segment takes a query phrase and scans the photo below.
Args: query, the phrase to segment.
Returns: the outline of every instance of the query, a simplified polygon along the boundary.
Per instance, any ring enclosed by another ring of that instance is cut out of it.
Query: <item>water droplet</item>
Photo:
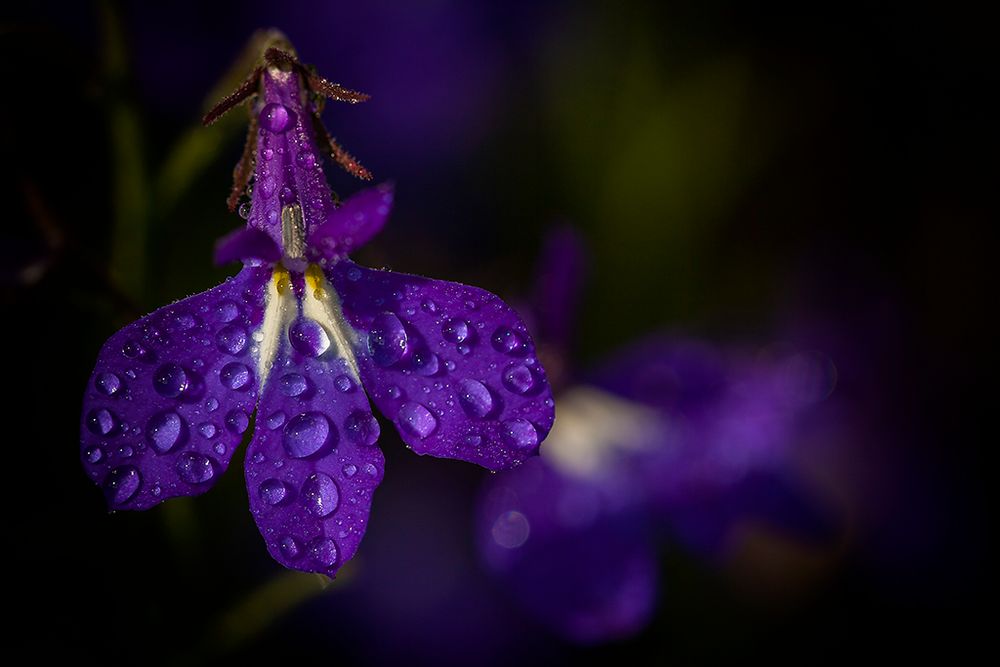
[[[248,218],[250,214],[251,208],[251,203],[248,201],[243,201],[239,206],[237,211],[239,216],[244,220]]]
[[[197,321],[194,316],[186,312],[180,312],[171,316],[167,323],[167,327],[169,330],[179,332],[188,331],[197,325]]]
[[[316,160],[314,155],[310,152],[301,152],[296,159],[296,164],[303,169],[311,169],[316,166]]]
[[[213,450],[217,455],[222,456],[226,454],[227,448],[225,444],[221,441],[214,444],[213,446]]]
[[[473,379],[464,379],[459,384],[459,389],[458,393],[459,401],[463,409],[470,417],[481,418],[487,415],[493,409],[493,399],[488,388],[482,383]]]
[[[205,408],[207,412],[211,413],[218,409],[219,405],[219,401],[213,397],[211,397],[205,400]]]
[[[286,185],[281,188],[279,195],[279,200],[283,206],[284,205],[291,204],[295,199],[295,194],[293,190]]]
[[[444,339],[453,343],[461,343],[468,339],[469,335],[469,327],[467,322],[460,319],[451,319],[444,323],[442,327],[442,335]]]
[[[86,424],[89,431],[95,435],[106,436],[110,434],[117,426],[117,421],[113,414],[107,409],[102,408],[91,410],[88,414],[86,420]]]
[[[169,398],[178,398],[190,385],[190,381],[187,374],[181,366],[172,363],[168,363],[160,366],[156,371],[153,377],[153,385],[156,392],[162,396]]]
[[[530,525],[528,519],[520,512],[511,510],[501,514],[495,521],[491,529],[491,534],[495,542],[502,547],[509,549],[514,549],[523,545],[528,539],[530,532]]]
[[[241,434],[245,432],[249,425],[249,416],[243,411],[239,409],[233,409],[226,416],[225,423],[228,430],[236,434]]]
[[[123,345],[122,351],[125,357],[135,359],[142,359],[148,356],[148,351],[141,343],[130,340]]]
[[[104,395],[111,396],[117,393],[121,388],[122,383],[119,377],[113,373],[101,373],[95,378],[94,383],[98,391]]]
[[[104,457],[104,451],[98,446],[94,445],[89,447],[85,451],[85,459],[88,463],[95,464],[100,462]]]
[[[466,356],[471,352],[471,347],[466,344],[459,344],[456,349],[461,355]]]
[[[289,421],[284,428],[282,438],[283,444],[288,454],[294,458],[302,458],[310,456],[321,451],[331,438],[331,432],[335,435],[328,420],[323,414],[316,412],[308,412],[300,414]]]
[[[346,274],[349,281],[353,282],[357,282],[361,278],[362,274],[359,268],[354,265],[347,270]]]
[[[265,148],[261,151],[262,157],[263,155],[264,160],[268,161],[273,159],[274,153],[273,149],[269,148]]]
[[[298,317],[289,328],[288,336],[293,348],[307,357],[318,357],[328,350],[330,346],[330,339],[325,329],[315,320],[305,317]]]
[[[370,412],[363,410],[356,410],[349,415],[345,422],[345,428],[349,439],[356,443],[366,445],[372,445],[378,440],[380,433],[380,427],[378,422]]]
[[[532,389],[535,383],[533,375],[530,369],[524,365],[515,363],[508,366],[503,373],[502,381],[505,387],[512,392],[523,395]]]
[[[387,395],[392,399],[399,399],[402,394],[401,388],[396,385],[391,385],[387,390]]]
[[[371,477],[374,478],[378,476],[378,469],[375,465],[371,463],[367,463],[363,468],[365,473]]]
[[[175,467],[180,478],[185,482],[192,484],[201,484],[209,481],[214,477],[215,472],[212,460],[208,457],[196,452],[184,452],[178,459]]]
[[[347,375],[340,375],[335,379],[334,383],[338,391],[344,393],[348,393],[354,389],[354,383]]]
[[[522,348],[523,342],[518,334],[508,327],[502,326],[495,331],[491,339],[492,345],[497,351],[508,354],[512,354],[518,352]]]
[[[296,538],[290,535],[285,535],[279,544],[279,547],[282,554],[286,559],[291,560],[296,559],[301,553],[301,544]]]
[[[218,331],[216,335],[216,343],[219,350],[234,356],[239,355],[246,348],[248,340],[246,329],[241,325],[237,323],[227,325]]]
[[[218,321],[222,323],[229,323],[236,319],[240,314],[239,306],[234,302],[230,300],[226,300],[219,303],[216,308],[215,316]]]
[[[183,439],[185,423],[177,413],[168,411],[155,414],[148,422],[146,428],[147,439],[155,451],[161,454],[169,452]]]
[[[267,418],[267,425],[270,430],[276,430],[285,424],[286,417],[283,411],[276,411]]]
[[[285,501],[289,493],[289,489],[287,485],[280,480],[271,478],[261,483],[258,489],[258,496],[267,504],[273,506],[277,505]]]
[[[427,299],[422,302],[421,307],[425,312],[432,314],[436,313],[438,309],[437,305],[432,299]]]
[[[308,548],[310,555],[315,562],[324,567],[331,568],[336,564],[338,557],[338,550],[334,540],[327,538],[318,538],[309,543]]]
[[[414,353],[412,360],[413,368],[417,374],[427,377],[433,376],[439,372],[439,359],[437,355],[429,351],[423,350],[418,352]]]
[[[383,367],[388,367],[400,360],[406,351],[407,337],[405,330],[400,320],[394,313],[384,312],[375,317],[368,336],[368,349],[375,363]]]
[[[351,463],[343,465],[342,471],[345,477],[350,478],[354,476],[357,471],[357,466]]]
[[[220,372],[220,382],[226,387],[230,389],[237,390],[241,389],[249,385],[251,381],[251,370],[245,365],[238,362],[231,362],[223,367]]]
[[[507,421],[502,424],[503,429],[501,433],[504,441],[509,446],[519,448],[532,448],[538,444],[538,433],[530,422],[524,419],[516,419]]]
[[[141,484],[141,476],[137,468],[130,466],[121,466],[111,470],[104,483],[105,493],[113,505],[120,505],[130,500],[137,492]]]
[[[216,436],[218,431],[216,426],[210,422],[202,422],[198,427],[198,431],[203,438],[210,439]]]
[[[279,387],[281,391],[285,396],[294,397],[300,396],[306,392],[308,388],[308,380],[303,376],[297,373],[286,373],[279,381]]]
[[[473,433],[464,436],[462,440],[462,444],[467,447],[479,447],[482,443],[482,438],[480,435]]]
[[[260,127],[271,132],[278,134],[284,133],[292,127],[295,121],[295,113],[291,110],[283,105],[278,103],[269,103],[261,111],[258,119]]]
[[[319,517],[327,517],[335,511],[339,502],[339,490],[333,479],[325,473],[317,472],[308,477],[302,487],[302,502],[312,513]]]
[[[412,402],[408,402],[401,405],[398,415],[398,420],[403,430],[422,439],[430,435],[435,429],[437,425],[437,420],[429,410],[424,406],[418,403]]]

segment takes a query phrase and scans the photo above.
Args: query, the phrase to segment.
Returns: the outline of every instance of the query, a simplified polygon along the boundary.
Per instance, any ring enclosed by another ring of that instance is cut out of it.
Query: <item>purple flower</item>
[[[256,410],[256,423],[244,464],[252,512],[271,555],[286,567],[332,575],[356,552],[368,520],[373,493],[383,474],[379,422],[372,416],[369,397],[416,453],[466,460],[494,470],[516,466],[535,454],[553,423],[553,404],[545,372],[535,355],[534,344],[520,318],[500,298],[475,287],[361,267],[345,255],[370,240],[387,221],[393,194],[387,185],[365,190],[336,207],[319,162],[325,153],[359,177],[368,173],[327,135],[317,116],[322,97],[354,102],[367,98],[318,77],[296,60],[287,42],[277,37],[245,84],[205,117],[208,123],[246,99],[253,100],[248,148],[235,172],[232,209],[252,176],[252,197],[247,226],[222,240],[216,249],[217,260],[242,259],[245,268],[221,285],[158,310],[114,334],[103,347],[85,395],[81,429],[82,461],[89,477],[102,486],[111,509],[145,509],[171,497],[197,495],[209,489],[226,469]]]

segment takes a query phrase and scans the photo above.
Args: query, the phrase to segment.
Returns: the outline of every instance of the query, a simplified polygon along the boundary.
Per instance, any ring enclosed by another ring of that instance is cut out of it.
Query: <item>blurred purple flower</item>
[[[478,544],[483,560],[528,612],[566,638],[585,644],[629,636],[643,629],[654,611],[657,588],[657,531],[665,527],[686,546],[706,555],[719,554],[735,522],[755,516],[802,537],[828,538],[836,524],[790,473],[789,459],[796,454],[801,424],[810,407],[833,391],[833,366],[822,355],[796,353],[764,358],[723,351],[702,342],[659,337],[628,347],[585,380],[559,390],[560,415],[538,459],[488,481],[478,511]],[[573,314],[583,267],[580,241],[563,230],[547,244],[534,315],[537,331],[554,336],[553,342],[539,335],[541,349],[563,360]]]
[[[318,157],[326,153],[356,176],[368,173],[329,137],[318,118],[317,103],[323,97],[356,103],[367,97],[322,79],[297,61],[284,38],[275,34],[246,83],[205,116],[208,123],[247,99],[253,99],[252,129],[245,154],[234,174],[233,209],[252,174],[252,198],[247,227],[224,238],[217,247],[218,260],[242,259],[244,270],[224,284],[161,309],[119,331],[103,346],[85,396],[81,429],[81,456],[88,475],[103,487],[111,509],[145,509],[171,497],[203,494],[221,477],[257,409],[257,425],[247,451],[245,469],[252,513],[272,556],[286,567],[332,575],[355,553],[366,528],[374,490],[382,478],[384,461],[376,443],[381,432],[368,403],[369,396],[416,453],[471,461],[495,471],[517,465],[533,456],[553,423],[553,404],[546,377],[524,324],[500,298],[474,287],[357,266],[346,255],[378,233],[389,215],[393,190],[384,186],[361,192],[336,208]]]

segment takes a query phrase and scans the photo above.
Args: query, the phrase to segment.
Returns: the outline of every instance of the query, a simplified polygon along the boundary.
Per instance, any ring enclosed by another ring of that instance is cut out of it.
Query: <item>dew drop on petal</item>
[[[280,551],[285,558],[291,560],[296,559],[301,553],[301,546],[298,540],[294,537],[290,535],[285,535],[279,544]]]
[[[538,434],[533,425],[528,421],[524,419],[515,419],[503,422],[501,434],[506,444],[512,447],[521,448],[530,448],[538,445]]]
[[[223,367],[220,372],[220,382],[226,387],[230,389],[237,390],[242,389],[249,385],[251,381],[251,371],[246,365],[238,362],[231,362]]]
[[[369,445],[373,444],[378,440],[380,433],[380,427],[377,421],[371,413],[364,410],[356,410],[349,415],[345,422],[345,428],[348,439],[358,444]]]
[[[184,369],[179,365],[172,363],[168,363],[160,366],[153,375],[153,385],[156,392],[160,395],[169,398],[177,398],[187,390],[190,385],[190,380]]]
[[[473,379],[464,379],[459,383],[458,398],[463,409],[470,417],[481,418],[487,415],[493,409],[493,399],[488,388],[482,383]]]
[[[526,366],[514,363],[508,366],[504,371],[502,381],[505,387],[509,390],[514,393],[523,395],[532,389],[535,383],[533,375],[530,369]]]
[[[289,328],[288,333],[289,340],[293,348],[306,357],[318,357],[329,349],[331,342],[326,330],[315,320],[305,317],[301,317],[296,319]]]
[[[334,382],[336,389],[342,393],[348,393],[354,389],[354,382],[346,375],[339,375]]]
[[[240,308],[236,303],[230,300],[225,300],[216,305],[215,315],[215,319],[222,323],[229,323],[236,319],[240,314]]]
[[[435,353],[424,350],[413,354],[412,360],[414,371],[418,374],[427,377],[431,377],[438,373],[439,369],[439,358]]]
[[[491,340],[493,346],[497,351],[509,354],[516,353],[521,349],[523,342],[518,334],[508,327],[500,327],[494,333]]]
[[[167,411],[156,414],[148,422],[146,428],[146,438],[154,450],[161,454],[169,452],[181,441],[184,429],[184,422],[176,412]]]
[[[424,406],[418,403],[412,402],[406,402],[400,408],[398,415],[399,424],[403,430],[422,439],[430,435],[435,429],[437,425],[437,420],[429,410]]]
[[[235,356],[243,352],[247,345],[248,341],[248,337],[246,329],[240,324],[234,323],[227,325],[218,331],[216,335],[216,343],[219,350],[225,353]]]
[[[327,538],[318,538],[309,543],[308,548],[310,555],[315,562],[321,566],[329,568],[336,564],[338,556],[338,550],[334,540]]]
[[[213,412],[219,408],[219,401],[213,397],[209,397],[205,402],[205,410],[210,413]]]
[[[325,473],[317,472],[308,477],[302,487],[302,501],[309,511],[319,517],[327,517],[335,511],[339,503],[339,490],[333,479]]]
[[[258,489],[258,496],[267,504],[273,506],[280,504],[288,497],[289,489],[285,483],[280,480],[271,478],[261,483]]]
[[[375,317],[368,335],[368,349],[374,362],[381,367],[388,367],[400,360],[406,351],[407,337],[405,330],[400,320],[394,313],[384,312]]]
[[[445,340],[454,343],[461,343],[467,340],[469,336],[469,327],[466,321],[459,319],[450,319],[442,327],[442,335]]]
[[[276,411],[267,417],[267,427],[272,430],[275,430],[283,426],[286,420],[286,415],[281,411]]]
[[[235,434],[241,434],[245,432],[249,425],[249,417],[246,412],[239,409],[233,409],[226,416],[225,423],[227,429]]]
[[[305,377],[297,373],[286,373],[279,381],[279,389],[285,396],[296,397],[305,393],[308,388],[308,382]]]
[[[104,457],[104,451],[98,446],[94,445],[87,448],[84,453],[86,462],[93,464],[99,463]]]
[[[343,466],[342,471],[345,477],[350,478],[356,474],[357,470],[357,466],[352,463],[348,463]]]
[[[123,345],[122,351],[125,356],[132,359],[142,359],[148,356],[148,351],[141,343],[130,340]]]
[[[192,484],[201,484],[209,481],[214,477],[215,472],[212,460],[208,457],[202,454],[195,452],[184,452],[178,459],[175,467],[180,478],[185,482]]]
[[[102,408],[90,410],[86,418],[86,424],[89,431],[95,435],[106,436],[112,432],[117,426],[117,420],[109,410]]]
[[[218,431],[216,427],[213,423],[209,422],[202,422],[198,427],[198,431],[201,436],[207,439],[210,439],[216,436]]]
[[[323,414],[316,412],[305,412],[291,419],[285,426],[282,435],[282,442],[287,453],[294,458],[302,458],[310,456],[321,450],[331,438],[331,426],[328,420]]]
[[[115,394],[121,389],[122,383],[119,377],[113,373],[108,372],[99,374],[94,381],[95,386],[99,392],[107,396],[111,396]]]
[[[111,470],[104,482],[104,488],[108,498],[113,504],[118,505],[126,502],[135,496],[141,484],[141,476],[137,468],[130,466],[120,466]]]
[[[295,120],[295,113],[283,105],[278,103],[271,103],[264,106],[259,115],[258,119],[260,127],[271,132],[278,134],[284,133],[291,128]]]

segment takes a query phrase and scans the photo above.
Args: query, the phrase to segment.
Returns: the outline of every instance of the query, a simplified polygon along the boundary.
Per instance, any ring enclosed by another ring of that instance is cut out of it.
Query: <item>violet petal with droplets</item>
[[[361,268],[345,258],[345,253],[370,239],[386,222],[392,202],[392,187],[380,186],[360,193],[336,207],[319,161],[324,152],[357,176],[368,173],[331,145],[321,149],[316,138],[320,124],[316,100],[329,91],[311,89],[319,79],[297,60],[286,39],[276,36],[248,81],[205,116],[208,123],[243,102],[251,103],[259,131],[249,137],[256,155],[247,228],[223,238],[216,252],[220,261],[243,259],[244,271],[217,288],[161,309],[118,332],[105,344],[85,395],[81,429],[82,458],[88,475],[104,488],[112,509],[145,509],[169,497],[202,493],[220,477],[257,409],[256,425],[244,465],[252,513],[273,557],[287,567],[333,575],[356,552],[366,527],[373,494],[383,474],[383,456],[376,443],[381,432],[368,403],[369,395],[417,452],[473,461],[494,470],[514,466],[534,454],[553,423],[553,406],[545,375],[522,321],[497,297],[474,287]],[[234,199],[244,190],[246,175],[240,168],[234,174]]]

